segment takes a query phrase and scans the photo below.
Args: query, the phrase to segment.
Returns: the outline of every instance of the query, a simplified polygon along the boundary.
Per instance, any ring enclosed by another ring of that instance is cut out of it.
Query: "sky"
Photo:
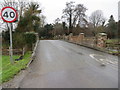
[[[118,21],[118,3],[120,0],[25,0],[28,1],[32,1],[39,2],[41,5],[42,10],[42,14],[46,16],[46,22],[49,23],[54,23],[54,20],[57,18],[61,18],[62,14],[62,11],[65,7],[66,2],[74,1],[76,5],[77,4],[83,4],[88,10],[86,11],[86,15],[89,17],[93,11],[94,12],[96,10],[102,10],[104,15],[107,21],[111,15],[113,15],[115,20]],[[0,2],[2,2],[1,0]]]
[[[110,15],[113,15],[116,21],[118,21],[118,4],[119,0],[33,0],[39,2],[40,2],[43,12],[43,13],[46,17],[47,24],[48,23],[53,23],[56,18],[61,18],[62,14],[62,11],[65,7],[66,2],[74,1],[76,5],[77,4],[84,4],[84,6],[88,9],[86,13],[87,16],[90,16],[92,12],[94,12],[96,10],[102,10],[104,15],[107,20],[109,19]]]

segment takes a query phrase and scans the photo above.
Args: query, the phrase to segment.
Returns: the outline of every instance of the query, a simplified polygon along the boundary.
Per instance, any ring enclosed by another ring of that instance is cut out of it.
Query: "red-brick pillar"
[[[103,48],[107,47],[106,46],[107,34],[103,33],[99,33],[97,37],[97,47]]]
[[[78,37],[78,43],[82,43],[84,39],[84,33],[80,33]]]

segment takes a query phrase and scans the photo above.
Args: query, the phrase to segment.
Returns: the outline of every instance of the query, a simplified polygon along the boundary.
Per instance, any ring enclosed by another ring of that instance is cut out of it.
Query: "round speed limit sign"
[[[4,21],[7,22],[11,23],[15,21],[16,21],[16,20],[18,16],[17,11],[12,7],[4,7],[1,12],[1,16]]]

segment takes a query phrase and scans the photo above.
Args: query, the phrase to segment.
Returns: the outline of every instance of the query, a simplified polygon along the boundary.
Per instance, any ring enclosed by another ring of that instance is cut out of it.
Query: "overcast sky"
[[[111,14],[112,15],[113,15],[116,21],[118,20],[118,1],[120,0],[34,0],[41,3],[43,10],[43,14],[47,17],[46,21],[49,23],[53,23],[53,22],[56,18],[60,18],[62,15],[62,11],[65,7],[66,2],[74,1],[76,4],[84,4],[84,6],[88,9],[86,13],[89,17],[93,11],[98,10],[102,10],[104,14],[104,15],[108,20]]]
[[[98,10],[102,10],[106,19],[109,19],[110,15],[113,15],[116,21],[118,21],[118,1],[120,1],[120,0],[25,0],[28,1],[35,1],[40,3],[41,5],[42,10],[43,8],[43,13],[46,17],[46,21],[49,23],[53,23],[56,18],[61,18],[62,14],[62,11],[65,7],[66,2],[74,1],[76,5],[77,4],[84,4],[84,6],[88,9],[86,13],[87,16],[90,16],[93,11]],[[0,2],[2,2],[1,0]]]

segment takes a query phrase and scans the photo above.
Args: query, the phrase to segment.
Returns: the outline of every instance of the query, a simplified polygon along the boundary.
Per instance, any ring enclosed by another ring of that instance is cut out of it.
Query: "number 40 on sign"
[[[10,23],[14,22],[14,20],[15,22],[18,16],[17,12],[14,8],[10,7],[4,7],[1,12],[1,16],[4,21]]]
[[[11,23],[16,21],[18,16],[17,11],[12,7],[4,7],[1,11],[1,18],[2,18],[4,22]],[[10,59],[12,65],[14,62],[13,57],[12,44],[12,29],[11,24],[9,24],[10,26],[9,25],[10,35]]]

